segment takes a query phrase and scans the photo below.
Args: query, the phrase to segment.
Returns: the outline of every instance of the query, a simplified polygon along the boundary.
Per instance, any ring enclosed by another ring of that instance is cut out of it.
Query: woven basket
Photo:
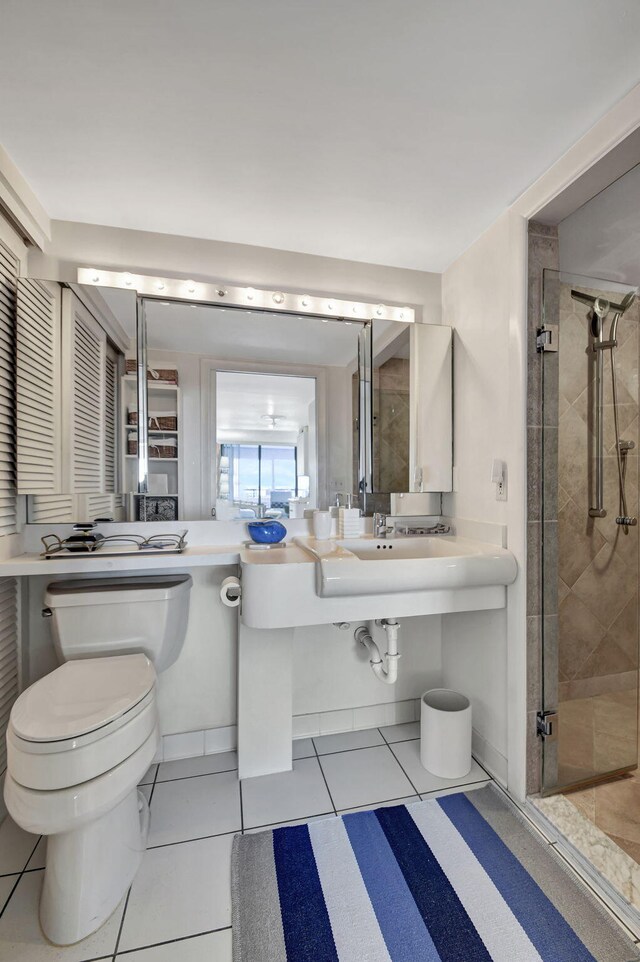
[[[149,413],[148,418],[148,426],[149,430],[154,430],[177,431],[177,415],[170,413]],[[136,409],[130,409],[128,412],[128,424],[133,425],[137,425],[138,421],[138,414]]]
[[[178,371],[174,368],[155,368],[150,366],[147,370],[147,376],[148,380],[178,385]],[[134,358],[126,358],[126,374],[137,374],[137,360]]]

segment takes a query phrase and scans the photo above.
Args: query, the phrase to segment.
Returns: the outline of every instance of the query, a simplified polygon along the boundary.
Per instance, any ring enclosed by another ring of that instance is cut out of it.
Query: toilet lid
[[[153,665],[143,653],[126,655],[74,660],[67,662],[32,685],[19,696],[11,711],[11,722],[14,732],[26,741],[47,742],[69,739],[89,733],[125,714],[142,700],[154,686],[156,675]]]

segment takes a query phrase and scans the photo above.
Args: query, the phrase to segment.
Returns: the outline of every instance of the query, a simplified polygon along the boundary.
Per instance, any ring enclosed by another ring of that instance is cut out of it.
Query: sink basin
[[[316,592],[321,597],[357,596],[430,591],[508,585],[516,579],[517,567],[513,554],[504,548],[451,535],[438,535],[388,539],[377,539],[372,536],[351,539],[320,541],[313,539],[295,539],[297,543],[316,559]]]
[[[445,540],[443,536],[418,536],[410,538],[385,539],[363,538],[348,540],[340,540],[336,543],[361,560],[390,561],[409,559],[421,559],[439,557],[451,557],[459,553],[459,547],[452,543],[451,539]]]

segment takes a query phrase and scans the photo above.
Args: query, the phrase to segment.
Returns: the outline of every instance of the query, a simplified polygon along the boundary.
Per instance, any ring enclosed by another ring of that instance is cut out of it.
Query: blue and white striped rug
[[[631,962],[640,958],[638,947],[626,938],[585,889],[575,881],[551,847],[543,842],[494,785],[409,805],[383,808],[235,838],[232,860],[234,962],[506,962]]]

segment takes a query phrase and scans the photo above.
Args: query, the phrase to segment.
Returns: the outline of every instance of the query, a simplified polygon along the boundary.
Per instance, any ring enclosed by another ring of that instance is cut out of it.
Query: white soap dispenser
[[[352,508],[352,494],[347,494],[347,507],[339,507],[338,518],[338,532],[340,538],[357,538],[360,534],[360,508]]]

